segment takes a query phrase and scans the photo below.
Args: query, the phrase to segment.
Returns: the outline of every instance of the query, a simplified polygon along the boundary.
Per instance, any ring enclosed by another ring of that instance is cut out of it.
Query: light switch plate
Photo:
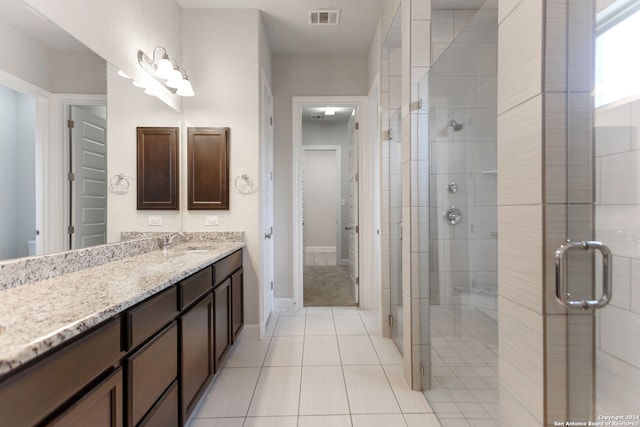
[[[219,217],[217,216],[206,216],[205,219],[205,226],[218,226],[219,224]]]
[[[148,225],[151,226],[162,226],[163,224],[163,218],[158,216],[152,216],[148,217]]]

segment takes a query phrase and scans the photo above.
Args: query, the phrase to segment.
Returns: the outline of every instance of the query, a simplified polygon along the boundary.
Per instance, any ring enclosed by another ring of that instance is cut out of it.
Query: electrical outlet
[[[206,216],[205,219],[205,226],[218,226],[219,224],[219,217],[217,216]]]
[[[163,224],[163,218],[161,217],[155,216],[151,216],[149,217],[148,218],[148,225],[151,226],[162,226]]]

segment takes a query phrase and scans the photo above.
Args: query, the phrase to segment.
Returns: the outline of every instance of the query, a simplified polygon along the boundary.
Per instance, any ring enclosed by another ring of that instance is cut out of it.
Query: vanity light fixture
[[[158,46],[153,51],[153,55],[151,58],[142,51],[138,50],[138,61],[140,65],[146,72],[165,85],[171,92],[181,96],[194,96],[195,94],[185,71],[179,67],[175,59],[169,57],[164,47]]]

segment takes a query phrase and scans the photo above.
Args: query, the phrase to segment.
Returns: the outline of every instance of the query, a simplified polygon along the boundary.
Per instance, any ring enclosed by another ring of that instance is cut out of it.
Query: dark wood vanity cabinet
[[[213,354],[213,297],[210,292],[180,317],[181,335],[181,366],[180,371],[182,395],[181,400],[182,411],[181,418],[184,423],[193,410],[214,373]]]
[[[0,425],[23,426],[46,425],[67,426],[86,425],[111,427],[172,426],[184,425],[219,367],[243,324],[242,251],[241,249],[155,295],[150,297],[71,341],[45,354],[39,359],[0,378]]]
[[[243,328],[244,324],[244,287],[243,283],[244,279],[241,268],[231,276],[231,336],[232,342],[235,342]]]
[[[66,411],[50,423],[51,426],[60,427],[84,426],[107,427],[119,427],[123,426],[123,407],[122,403],[123,389],[123,380],[122,369],[118,368],[105,379],[94,387],[83,397]]]
[[[118,425],[116,414],[122,412],[122,400],[113,397],[121,394],[121,386],[117,379],[103,387],[105,378],[111,378],[119,365],[122,354],[121,350],[120,319],[116,318],[105,322],[72,341],[57,348],[0,379],[0,424],[10,426],[29,426],[48,423],[55,419],[58,424],[63,425],[85,413],[106,414],[108,425]],[[112,410],[106,410],[104,406],[109,406]]]
[[[215,318],[214,322],[215,350],[215,364],[216,372],[220,367],[224,357],[231,343],[230,325],[231,309],[231,277],[219,284],[214,290],[214,312]]]

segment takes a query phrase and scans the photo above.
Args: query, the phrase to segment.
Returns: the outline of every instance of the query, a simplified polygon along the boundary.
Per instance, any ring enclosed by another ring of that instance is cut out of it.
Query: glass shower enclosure
[[[488,1],[480,10],[432,10],[432,67],[419,84],[419,91],[428,94],[428,131],[424,121],[420,121],[419,145],[429,149],[430,271],[429,279],[430,301],[428,323],[420,325],[429,331],[431,348],[430,359],[431,370],[430,387],[425,394],[438,417],[444,422],[448,419],[467,420],[470,426],[475,419],[494,420],[497,424],[499,417],[498,396],[497,226],[497,2]]]

